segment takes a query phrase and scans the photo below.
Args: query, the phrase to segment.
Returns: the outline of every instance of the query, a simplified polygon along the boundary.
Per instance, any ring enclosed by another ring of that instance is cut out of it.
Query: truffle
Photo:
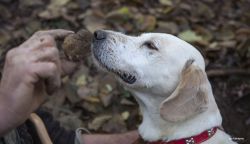
[[[68,59],[74,61],[78,61],[82,60],[90,53],[92,38],[92,33],[86,30],[81,30],[76,33],[68,35],[64,40],[62,46],[64,53]]]

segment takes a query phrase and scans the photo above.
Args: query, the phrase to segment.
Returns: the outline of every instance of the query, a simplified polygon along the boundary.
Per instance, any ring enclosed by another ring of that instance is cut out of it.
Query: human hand
[[[24,122],[34,110],[35,110],[43,103],[47,96],[60,86],[60,81],[61,65],[59,57],[59,53],[56,45],[55,38],[63,38],[69,34],[74,33],[71,31],[56,29],[58,30],[41,31],[37,32],[29,39],[19,46],[10,50],[7,54],[2,76],[0,87],[0,135],[17,126]]]

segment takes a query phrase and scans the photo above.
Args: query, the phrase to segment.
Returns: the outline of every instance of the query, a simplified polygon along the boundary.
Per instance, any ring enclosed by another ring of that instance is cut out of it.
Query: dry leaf
[[[187,31],[184,31],[178,34],[178,36],[179,38],[188,42],[197,42],[202,40],[202,37],[196,34],[194,31],[190,30],[185,30]]]
[[[160,4],[168,6],[172,6],[173,4],[172,0],[159,0]]]
[[[112,117],[109,121],[108,119],[108,122],[103,124],[102,129],[103,131],[111,133],[119,133],[126,132],[127,130],[126,125],[124,121],[120,115],[117,114],[113,116]]]
[[[124,111],[121,115],[124,121],[125,120],[126,120],[130,117],[130,113],[128,111]]]
[[[97,130],[106,122],[113,117],[110,115],[101,115],[103,116],[99,116],[95,118],[92,122],[88,124],[88,128],[93,130]]]

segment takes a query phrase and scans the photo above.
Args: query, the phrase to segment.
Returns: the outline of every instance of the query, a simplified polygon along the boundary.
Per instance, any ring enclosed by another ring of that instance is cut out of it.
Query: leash
[[[37,114],[33,113],[31,113],[29,119],[34,125],[37,133],[39,137],[42,144],[53,144],[51,139],[50,138],[46,128],[42,120]]]

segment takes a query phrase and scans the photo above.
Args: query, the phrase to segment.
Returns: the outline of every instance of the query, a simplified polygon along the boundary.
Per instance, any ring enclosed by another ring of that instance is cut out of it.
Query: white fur
[[[164,120],[160,115],[159,107],[162,101],[166,99],[175,89],[180,79],[181,72],[187,60],[194,59],[194,63],[199,66],[203,70],[205,70],[205,64],[202,56],[193,46],[178,38],[169,34],[155,33],[149,33],[143,34],[137,37],[129,36],[119,33],[111,31],[104,31],[108,33],[106,40],[100,44],[93,44],[93,51],[98,49],[99,58],[100,60],[96,63],[101,63],[109,69],[116,71],[123,71],[131,73],[136,76],[136,82],[132,84],[128,84],[124,82],[117,76],[118,80],[126,86],[133,94],[138,102],[143,115],[143,121],[139,128],[139,132],[143,139],[149,141],[164,140],[168,141],[188,137],[199,134],[205,130],[216,126],[220,126],[222,122],[221,116],[213,96],[211,86],[208,87],[209,91],[209,101],[208,110],[194,117],[183,122],[174,123]],[[208,141],[201,144],[219,144],[224,143],[229,144],[235,142],[230,141],[229,136],[220,130],[215,136]],[[158,51],[149,49],[143,44],[147,41],[152,41],[159,50]]]

